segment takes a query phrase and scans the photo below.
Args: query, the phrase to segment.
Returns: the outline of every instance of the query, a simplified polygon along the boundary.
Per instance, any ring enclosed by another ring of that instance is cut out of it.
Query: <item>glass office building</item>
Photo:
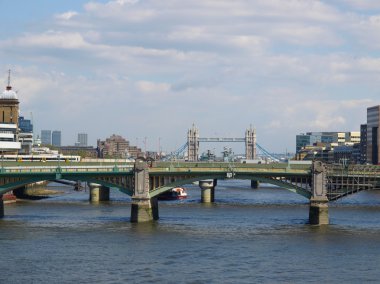
[[[41,144],[46,145],[50,145],[52,144],[51,135],[51,130],[41,130]]]
[[[376,106],[375,106],[367,108],[367,163],[378,165],[379,163],[380,151],[379,147],[380,141],[379,129],[380,121],[380,105]]]
[[[56,130],[52,132],[52,144],[53,146],[57,146],[60,147],[61,145],[61,131],[58,131]]]

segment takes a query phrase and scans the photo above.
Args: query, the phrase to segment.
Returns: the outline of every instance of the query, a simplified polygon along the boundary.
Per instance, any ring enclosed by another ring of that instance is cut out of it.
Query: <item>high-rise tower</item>
[[[377,165],[380,164],[380,146],[379,148],[380,142],[380,105],[367,108],[367,158],[368,163]]]
[[[51,145],[52,143],[52,135],[51,130],[41,130],[41,143],[44,145]]]
[[[56,131],[52,131],[52,144],[53,146],[57,146],[60,147],[61,145],[61,131],[55,130]]]
[[[78,144],[78,146],[83,147],[87,147],[88,141],[88,134],[86,133],[78,133],[78,139],[76,144]]]

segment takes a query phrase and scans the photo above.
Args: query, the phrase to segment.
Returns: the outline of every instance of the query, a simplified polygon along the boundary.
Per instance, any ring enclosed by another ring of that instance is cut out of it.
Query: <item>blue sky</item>
[[[202,137],[243,137],[245,131],[251,124],[255,126],[259,143],[270,151],[282,152],[295,150],[295,135],[307,131],[355,131],[366,119],[366,107],[380,104],[380,1],[356,0],[317,1],[311,0],[196,0],[188,1],[172,0],[62,1],[36,0],[32,1],[0,0],[2,23],[0,30],[0,81],[5,89],[8,69],[12,69],[12,86],[19,92],[21,114],[29,118],[32,112],[37,134],[42,129],[62,130],[63,144],[74,144],[77,132],[87,132],[92,145],[114,133],[119,134],[142,147],[142,142],[147,136],[147,149],[157,150],[159,137],[164,150],[173,151],[185,142],[187,130],[195,122]],[[229,145],[206,146],[214,148]]]

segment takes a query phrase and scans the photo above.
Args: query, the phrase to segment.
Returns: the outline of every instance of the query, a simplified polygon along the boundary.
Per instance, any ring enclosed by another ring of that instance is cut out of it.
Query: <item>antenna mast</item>
[[[6,88],[7,91],[8,89],[8,91],[12,89],[12,88],[10,84],[10,79],[11,81],[10,77],[11,79],[11,71],[9,68],[8,73],[8,84]]]

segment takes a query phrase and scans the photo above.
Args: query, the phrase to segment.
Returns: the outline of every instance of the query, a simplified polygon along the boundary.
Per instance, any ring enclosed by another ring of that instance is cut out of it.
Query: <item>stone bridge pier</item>
[[[199,185],[201,189],[201,202],[204,203],[210,203],[214,202],[215,192],[215,188],[217,184],[217,179],[211,179],[209,180],[203,180],[199,181]]]
[[[258,189],[260,184],[259,181],[255,180],[251,180],[251,188],[254,189]]]
[[[103,186],[99,184],[94,183],[90,183],[88,184],[90,189],[89,198],[90,202],[94,202],[109,201],[110,199],[110,189],[107,187]]]
[[[3,195],[0,194],[0,218],[3,218],[4,216],[4,206]]]
[[[131,215],[130,220],[134,223],[146,222],[155,220],[159,220],[158,207],[158,203],[157,198],[151,198],[149,192],[149,176],[148,165],[144,159],[137,159],[135,163],[134,170],[134,186],[132,198],[131,211]]]
[[[329,224],[328,203],[327,193],[327,189],[326,166],[322,162],[318,161],[314,161],[312,167],[312,189],[313,193],[310,200],[309,217],[309,223],[313,225],[325,225]]]

